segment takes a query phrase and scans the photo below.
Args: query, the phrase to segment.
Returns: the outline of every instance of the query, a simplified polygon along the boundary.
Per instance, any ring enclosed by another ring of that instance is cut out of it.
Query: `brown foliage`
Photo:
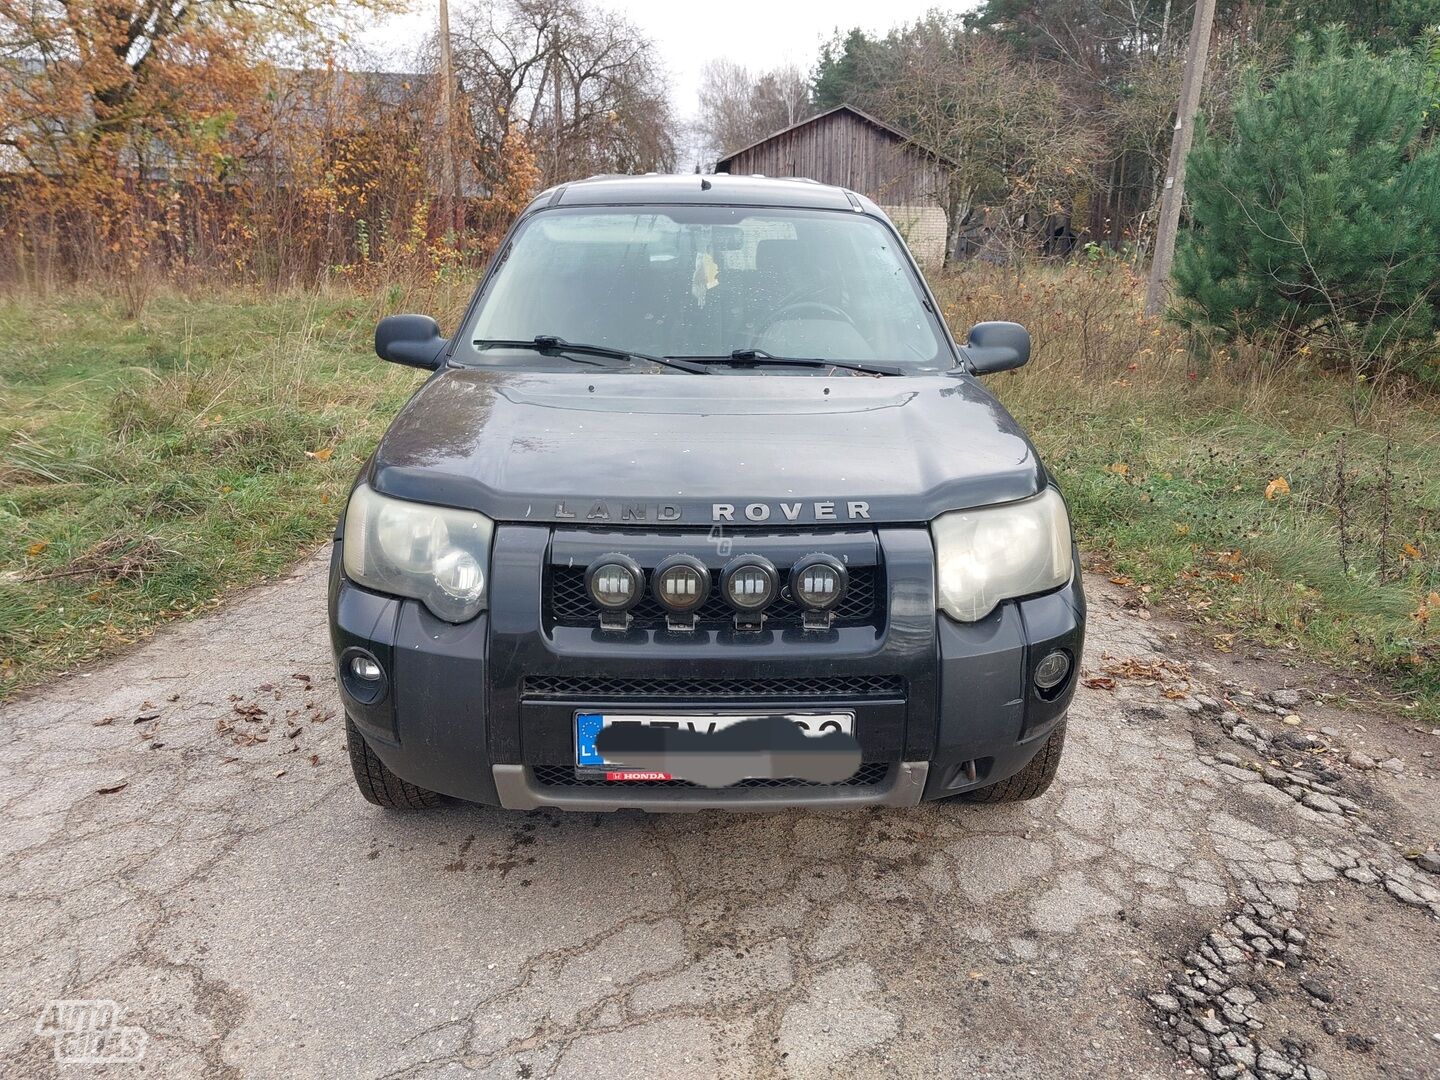
[[[517,124],[512,123],[496,153],[499,160],[492,165],[490,170],[498,179],[488,199],[482,204],[477,215],[476,232],[481,248],[488,252],[496,249],[513,219],[524,209],[536,190],[540,177],[540,169],[528,138]]]
[[[463,187],[462,235],[439,219],[439,125],[435,77],[341,72],[325,54],[304,52],[341,8],[334,2],[200,0],[188,5],[155,4],[153,0],[0,0],[0,38],[12,58],[0,64],[0,277],[42,290],[82,280],[104,285],[121,295],[133,317],[164,278],[184,285],[203,278],[308,285],[332,276],[361,277],[380,265],[389,273],[433,277],[454,266],[482,261],[543,179],[536,134],[523,123],[507,118],[489,143],[480,129],[462,131],[458,149],[470,166]],[[618,89],[594,99],[583,72],[574,81],[573,108],[623,107]],[[301,68],[280,68],[264,58],[280,36],[300,46]],[[460,94],[462,115],[475,116],[486,108],[477,82]],[[621,46],[617,27],[588,29],[611,52]],[[570,164],[583,169],[585,155],[570,151]],[[606,114],[599,127],[612,129],[619,122]],[[384,8],[392,0],[369,0],[367,7]]]

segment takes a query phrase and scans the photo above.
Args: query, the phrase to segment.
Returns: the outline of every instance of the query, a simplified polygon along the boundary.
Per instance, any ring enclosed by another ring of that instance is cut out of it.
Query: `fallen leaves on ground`
[[[1165,659],[1142,660],[1136,657],[1117,658],[1103,655],[1100,673],[1082,677],[1081,683],[1088,688],[1115,691],[1120,681],[1130,681],[1146,686],[1158,686],[1163,696],[1172,700],[1188,696],[1190,689],[1188,666]]]

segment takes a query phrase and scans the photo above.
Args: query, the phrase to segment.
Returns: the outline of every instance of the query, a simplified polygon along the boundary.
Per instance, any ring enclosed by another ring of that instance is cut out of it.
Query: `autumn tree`
[[[755,142],[775,132],[791,126],[813,114],[809,77],[796,66],[790,65],[756,73],[733,61],[722,59],[709,62],[701,69],[699,99],[699,131],[705,143],[706,156],[711,160]]]
[[[475,161],[483,186],[494,187],[505,179],[493,170],[507,161],[501,150],[516,124],[533,156],[543,185],[603,172],[641,172],[673,168],[675,154],[674,125],[658,57],[653,43],[620,16],[578,0],[477,0],[452,12],[454,63],[473,133]]]
[[[967,27],[1004,44],[1021,60],[1047,66],[1063,83],[1077,115],[1091,118],[1100,148],[1095,205],[1089,216],[1092,233],[1116,243],[1128,240],[1145,249],[1168,154],[1178,87],[1178,70],[1192,20],[1194,0],[984,0],[963,18]],[[1288,65],[1297,33],[1338,25],[1344,36],[1380,51],[1413,45],[1429,26],[1440,24],[1440,0],[1403,0],[1378,4],[1370,0],[1218,0],[1201,111],[1213,132],[1225,129],[1247,71],[1265,80]]]
[[[224,179],[232,159],[228,141],[240,127],[253,126],[270,69],[265,53],[277,42],[310,39],[335,30],[344,13],[357,7],[332,0],[317,4],[287,0],[0,0],[0,54],[8,71],[0,90],[0,147],[23,166],[26,185],[22,208],[38,226],[69,241],[47,246],[136,285],[167,218],[154,185]],[[371,8],[384,8],[390,0],[366,0]]]
[[[540,170],[528,138],[518,124],[512,124],[504,139],[496,150],[501,159],[491,169],[499,179],[480,208],[478,231],[480,246],[487,253],[494,252],[513,221],[530,201],[539,187]]]
[[[440,120],[433,78],[376,72],[351,72],[326,67],[272,70],[261,101],[230,138],[232,180],[223,186],[246,242],[236,244],[235,263],[260,280],[305,285],[334,274],[363,273],[371,264],[382,264],[399,272],[424,267],[445,230],[434,203],[440,180],[438,154],[425,152],[433,146]],[[203,201],[214,185],[187,191],[190,202]],[[414,152],[397,153],[395,147],[412,147]]]
[[[951,158],[946,190],[933,193],[947,211],[953,233],[977,208],[986,207],[1003,231],[1029,229],[1055,211],[1066,210],[1090,181],[1097,142],[1090,120],[1076,109],[1052,67],[1019,59],[1005,43],[966,29],[957,17],[933,13],[875,40],[857,32],[837,39],[823,57],[815,79],[817,100],[842,95],[910,135],[916,143]]]

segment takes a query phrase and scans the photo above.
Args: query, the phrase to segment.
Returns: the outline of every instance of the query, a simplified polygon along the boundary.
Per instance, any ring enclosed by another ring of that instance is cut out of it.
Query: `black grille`
[[[883,699],[904,698],[904,684],[900,677],[887,675],[833,676],[763,679],[684,678],[678,679],[619,678],[600,676],[561,676],[531,675],[524,679],[522,693],[524,698],[575,699],[589,702],[618,699],[740,699],[763,700],[792,699]]]
[[[563,626],[598,626],[599,613],[585,589],[585,568],[551,567],[549,590],[549,611],[552,624]],[[877,574],[874,567],[850,568],[847,589],[835,611],[835,625],[879,625],[876,610]],[[735,612],[721,597],[718,574],[714,573],[710,595],[697,614],[700,629],[721,629],[733,626]],[[793,601],[782,595],[766,611],[765,627],[776,629],[795,628],[801,626],[801,610]],[[639,629],[662,629],[666,624],[665,613],[649,591],[631,613],[633,626]],[[789,569],[780,567],[782,581]]]
[[[602,775],[579,773],[571,766],[535,766],[533,771],[538,785],[548,787],[601,787],[617,790],[636,788],[691,788],[697,786],[687,781],[677,780],[637,781],[606,781]],[[887,762],[864,763],[853,776],[839,784],[820,784],[796,778],[769,778],[745,780],[724,790],[739,788],[820,788],[873,786],[884,782],[891,767]]]

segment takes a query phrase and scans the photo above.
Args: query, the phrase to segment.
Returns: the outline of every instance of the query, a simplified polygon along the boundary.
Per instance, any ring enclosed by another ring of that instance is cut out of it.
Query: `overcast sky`
[[[838,28],[845,30],[858,26],[868,31],[883,31],[898,23],[912,20],[933,7],[968,9],[973,3],[943,4],[933,0],[826,0],[822,3],[787,0],[721,0],[709,3],[692,0],[590,0],[597,5],[623,14],[656,43],[669,72],[673,104],[682,120],[695,116],[700,68],[709,60],[726,57],[758,70],[792,62],[806,69],[813,65],[820,46]],[[416,43],[435,25],[437,0],[415,0],[411,14],[381,20],[364,36],[364,44],[389,66],[404,67]],[[451,0],[452,21],[466,0]]]

